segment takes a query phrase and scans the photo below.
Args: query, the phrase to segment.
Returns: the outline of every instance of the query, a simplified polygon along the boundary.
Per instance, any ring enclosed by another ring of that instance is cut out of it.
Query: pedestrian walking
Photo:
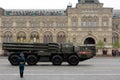
[[[117,56],[119,56],[119,50],[116,51]]]
[[[107,49],[103,49],[103,55],[107,55]]]
[[[19,62],[19,67],[20,77],[23,78],[24,71],[25,61],[24,54],[22,53],[20,53]]]
[[[114,48],[112,51],[112,55],[115,56],[116,56],[116,50]]]

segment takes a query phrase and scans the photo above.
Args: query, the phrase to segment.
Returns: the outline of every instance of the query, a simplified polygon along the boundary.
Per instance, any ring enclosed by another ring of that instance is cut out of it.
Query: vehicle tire
[[[54,66],[55,65],[61,65],[62,63],[62,57],[59,55],[54,55],[51,60]]]
[[[68,63],[71,65],[78,65],[79,61],[79,59],[76,55],[72,55],[68,57]]]
[[[19,56],[17,55],[10,55],[9,58],[10,63],[13,65],[19,65]]]
[[[26,60],[28,65],[37,65],[35,64],[39,61],[38,60],[37,56],[33,55],[29,55]]]

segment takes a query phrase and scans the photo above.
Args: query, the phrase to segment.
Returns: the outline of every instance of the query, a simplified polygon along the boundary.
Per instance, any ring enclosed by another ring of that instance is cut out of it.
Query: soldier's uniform
[[[19,67],[20,73],[20,77],[23,78],[24,68],[25,64],[25,60],[23,55],[25,54],[20,54],[19,61]]]

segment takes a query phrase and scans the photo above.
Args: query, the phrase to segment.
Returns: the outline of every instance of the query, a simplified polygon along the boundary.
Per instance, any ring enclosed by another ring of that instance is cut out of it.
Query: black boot
[[[23,73],[20,73],[20,77],[23,78]]]

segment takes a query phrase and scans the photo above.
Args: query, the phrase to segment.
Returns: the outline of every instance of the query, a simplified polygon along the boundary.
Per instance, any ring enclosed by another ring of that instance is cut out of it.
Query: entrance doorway
[[[95,40],[93,38],[89,37],[85,39],[84,44],[95,44]]]

